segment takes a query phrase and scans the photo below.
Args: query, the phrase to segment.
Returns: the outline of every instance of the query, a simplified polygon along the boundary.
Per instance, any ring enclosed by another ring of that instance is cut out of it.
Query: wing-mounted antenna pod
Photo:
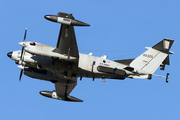
[[[69,14],[61,12],[60,12],[56,15],[59,17],[67,18],[72,19],[74,20],[75,18],[74,19],[73,14]]]
[[[90,25],[85,23],[78,20],[75,20],[72,14],[70,14],[59,12],[56,17],[56,15],[45,15],[44,18],[50,21],[51,21],[63,24],[75,26],[90,26]]]
[[[53,92],[49,91],[40,91],[39,93],[44,96],[47,97],[55,99],[67,101],[76,102],[83,102],[83,100],[77,98],[69,95],[67,97],[63,98],[59,97],[56,92],[57,91],[51,91]]]

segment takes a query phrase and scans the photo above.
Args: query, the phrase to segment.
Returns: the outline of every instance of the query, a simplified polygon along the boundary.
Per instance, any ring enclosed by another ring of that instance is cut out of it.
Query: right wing
[[[68,82],[64,83],[59,82],[55,83],[56,92],[58,96],[62,98],[66,98],[71,92],[77,84],[77,78],[72,79],[68,80],[70,79],[65,80]]]
[[[66,79],[64,80],[68,82],[63,83],[65,82],[61,83],[62,82],[56,82],[55,85],[56,90],[55,90],[58,97],[59,97],[63,100],[67,101],[82,102],[83,102],[83,101],[79,99],[69,95],[77,84],[77,79],[78,78],[74,77],[70,79]]]

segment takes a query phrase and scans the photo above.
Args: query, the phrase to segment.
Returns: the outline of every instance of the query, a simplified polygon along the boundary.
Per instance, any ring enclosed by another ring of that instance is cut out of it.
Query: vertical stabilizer
[[[159,66],[161,66],[160,69],[163,70],[165,66],[165,64],[169,65],[169,54],[172,54],[172,52],[169,52],[170,49],[174,41],[174,40],[169,39],[165,39],[163,40],[162,41],[155,45],[151,48],[152,47],[146,47],[147,51],[145,52],[135,59],[130,63],[130,67],[134,67],[132,68],[139,70],[137,69],[142,70],[150,74],[153,74]]]

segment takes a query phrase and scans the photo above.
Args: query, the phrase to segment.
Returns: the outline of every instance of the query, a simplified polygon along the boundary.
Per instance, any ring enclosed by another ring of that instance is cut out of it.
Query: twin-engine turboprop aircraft
[[[16,64],[21,64],[18,66],[21,70],[20,76],[19,80],[21,80],[22,73],[27,76],[38,79],[49,81],[55,84],[55,90],[51,91],[40,91],[40,94],[47,97],[67,101],[82,102],[82,100],[69,95],[76,85],[77,83],[77,78],[80,77],[80,81],[84,77],[93,78],[93,80],[96,78],[101,78],[105,83],[105,79],[117,79],[122,80],[126,78],[137,78],[150,79],[153,74],[160,65],[160,70],[164,70],[165,65],[169,65],[169,55],[174,53],[169,51],[174,41],[170,39],[165,39],[160,42],[152,47],[146,47],[147,51],[142,54],[138,57],[134,59],[119,60],[113,61],[106,59],[106,56],[100,57],[92,56],[92,54],[82,54],[78,52],[78,48],[74,31],[74,26],[91,26],[83,22],[77,20],[70,14],[63,13],[59,12],[57,16],[53,15],[49,15],[43,16],[48,20],[59,23],[61,23],[61,26],[57,44],[55,48],[47,45],[35,42],[25,42],[27,29],[25,30],[24,41],[19,43],[22,47],[22,50],[14,51],[7,54]],[[167,81],[168,76],[166,76],[166,83]]]

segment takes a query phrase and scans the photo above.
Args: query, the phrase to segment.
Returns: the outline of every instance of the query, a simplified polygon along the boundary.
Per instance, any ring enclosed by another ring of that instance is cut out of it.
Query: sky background
[[[0,120],[59,120],[101,120],[99,119],[108,120],[161,120],[180,120],[180,92],[179,65],[180,55],[179,51],[180,41],[180,1],[178,0],[90,0],[42,0],[0,0],[0,38],[1,42],[0,47],[1,63],[0,78]],[[21,82],[18,82],[20,71],[15,62],[7,57],[7,53],[13,51],[22,49],[18,42],[23,41],[24,32],[25,28],[28,28],[26,41],[34,41],[52,46],[56,46],[60,27],[60,24],[55,23],[45,20],[44,15],[50,14],[55,15],[59,12],[73,13],[76,19],[92,25],[89,27],[75,27],[76,38],[78,44],[79,52],[88,54],[91,52],[96,56],[107,55],[110,60],[128,59],[137,57],[145,51],[145,47],[151,47],[165,38],[170,38],[175,40],[171,50],[176,53],[170,56],[170,66],[166,66],[165,72],[158,69],[154,74],[165,75],[170,72],[169,84],[165,83],[165,79],[156,77],[151,80],[141,79],[108,80],[104,84],[100,78],[93,81],[89,78],[83,78],[82,81],[78,80],[78,84],[73,91],[71,95],[84,100],[84,102],[68,102],[47,98],[39,94],[39,91],[46,90],[51,91],[55,89],[54,84],[45,81],[29,78],[23,74]]]

